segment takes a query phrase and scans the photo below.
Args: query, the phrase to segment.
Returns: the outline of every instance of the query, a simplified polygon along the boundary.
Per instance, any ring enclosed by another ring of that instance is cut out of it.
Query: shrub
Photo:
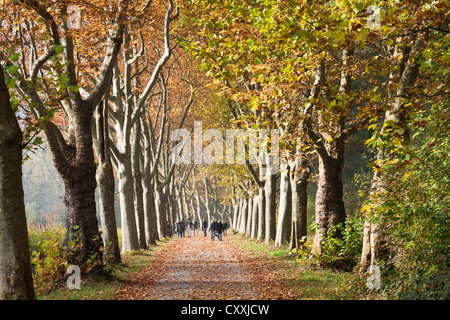
[[[435,105],[423,107],[423,110],[413,115],[409,121],[409,127],[411,131],[411,140],[409,145],[400,146],[395,152],[398,156],[382,169],[389,182],[389,191],[374,199],[377,205],[374,209],[375,217],[380,217],[385,234],[384,240],[387,253],[377,264],[381,270],[382,294],[384,298],[395,299],[449,299],[450,286],[448,250],[450,245],[449,238],[450,176],[450,118],[448,114],[450,104],[446,101]]]
[[[302,246],[298,253],[298,261],[302,263],[308,262],[310,265],[347,271],[351,271],[359,262],[362,248],[363,224],[363,220],[360,216],[357,215],[353,216],[348,216],[346,219],[345,224],[340,224],[330,229],[327,234],[323,239],[321,245],[321,251],[320,255],[312,255],[311,251],[312,247],[311,241],[308,241],[306,245]],[[315,223],[311,227],[316,228]],[[336,234],[340,234],[340,237],[336,237]]]
[[[65,229],[55,223],[51,223],[39,228],[33,224],[29,229],[29,235],[30,253],[36,294],[44,294],[60,286],[65,284],[66,276],[66,271],[70,263],[67,261],[72,261],[71,256],[77,252],[79,244],[73,242],[68,244],[69,250],[63,245]],[[100,258],[96,254],[90,256],[88,260],[79,266],[83,275],[88,275],[109,279],[114,271],[112,266],[108,264],[103,264]]]
[[[67,269],[66,254],[62,249],[62,245],[64,237],[64,229],[59,226],[49,226],[40,229],[32,228],[29,231],[29,238],[32,266],[36,293],[40,294],[51,290],[63,282],[66,269]]]

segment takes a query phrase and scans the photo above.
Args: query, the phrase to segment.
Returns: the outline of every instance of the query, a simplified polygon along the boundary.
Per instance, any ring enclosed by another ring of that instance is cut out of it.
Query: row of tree
[[[234,200],[234,212],[239,214],[234,226],[240,231],[267,243],[273,239],[277,245],[287,238],[282,226],[291,224],[290,245],[294,250],[306,235],[306,189],[314,162],[318,167],[318,187],[315,200],[315,232],[313,253],[320,256],[325,237],[341,238],[347,215],[344,205],[342,176],[346,143],[351,135],[367,127],[372,137],[366,142],[374,155],[372,159],[373,177],[362,211],[366,214],[360,272],[365,272],[368,266],[380,265],[385,261],[392,262],[409,255],[403,246],[407,223],[400,218],[399,202],[408,201],[410,194],[402,201],[397,186],[402,180],[400,176],[411,169],[407,162],[412,158],[415,145],[423,143],[423,129],[428,123],[416,119],[422,115],[448,108],[448,17],[445,3],[437,1],[315,1],[274,1],[238,0],[233,1],[191,1],[187,8],[189,14],[184,17],[184,23],[196,32],[185,33],[183,44],[190,53],[202,61],[202,66],[226,101],[225,105],[238,128],[279,129],[281,133],[279,209],[277,234],[275,200],[277,175],[264,175],[264,161],[252,166],[248,158],[246,164],[254,189],[243,183],[246,194]],[[441,244],[446,243],[448,204],[431,211],[436,218]],[[448,197],[436,198],[430,194],[431,202],[448,202]],[[420,273],[430,272],[436,265],[429,264]],[[445,127],[449,117],[441,117],[439,122]],[[396,265],[404,277],[407,269]],[[435,131],[424,138],[435,139]],[[421,206],[431,205],[424,198]],[[439,130],[441,147],[443,131]],[[410,189],[404,193],[418,191]]]
[[[2,27],[0,60],[5,74],[1,73],[2,85],[1,121],[2,135],[0,165],[5,173],[1,175],[1,214],[0,285],[0,298],[34,298],[28,248],[23,193],[21,170],[22,157],[44,142],[52,155],[54,165],[64,184],[64,201],[66,209],[66,231],[64,246],[70,263],[82,266],[93,259],[100,269],[105,260],[115,263],[121,262],[121,252],[144,249],[169,234],[169,228],[177,218],[184,218],[194,212],[194,200],[205,203],[209,216],[220,206],[210,197],[212,187],[205,178],[205,195],[191,191],[189,199],[185,191],[192,166],[176,168],[171,155],[172,145],[171,132],[184,125],[194,101],[195,70],[190,72],[191,64],[187,56],[170,37],[180,13],[177,5],[170,1],[7,1],[2,8],[1,23]],[[120,204],[122,241],[119,245],[114,206],[116,179]],[[97,216],[95,194],[97,188],[98,192],[99,222]]]

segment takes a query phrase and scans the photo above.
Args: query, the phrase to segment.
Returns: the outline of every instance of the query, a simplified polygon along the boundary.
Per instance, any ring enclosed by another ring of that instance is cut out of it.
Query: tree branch
[[[170,17],[173,11],[173,5],[172,0],[168,0],[168,8],[165,15],[164,28],[164,45],[165,49],[163,54],[156,65],[154,70],[148,83],[144,90],[138,99],[134,111],[133,109],[132,119],[135,119],[140,112],[144,105],[147,98],[157,82],[159,74],[164,66],[170,58],[172,51],[170,47],[170,23],[178,17],[178,8],[176,8],[176,12],[174,17]]]
[[[109,87],[111,78],[113,74],[113,70],[116,64],[118,54],[121,46],[124,29],[124,25],[119,25],[117,30],[115,31],[115,35],[109,38],[107,51],[105,56],[94,88],[89,96],[86,100],[86,103],[88,106],[89,111],[94,110],[95,106],[99,103],[103,96],[105,92]]]
[[[309,101],[307,105],[305,110],[305,114],[306,118],[302,123],[302,127],[303,131],[312,141],[316,147],[316,152],[324,159],[328,158],[328,153],[323,143],[322,138],[318,136],[315,132],[312,127],[312,123],[311,119],[314,102],[318,97],[323,83],[325,78],[325,66],[323,60],[317,68],[315,72],[314,82],[310,92]]]

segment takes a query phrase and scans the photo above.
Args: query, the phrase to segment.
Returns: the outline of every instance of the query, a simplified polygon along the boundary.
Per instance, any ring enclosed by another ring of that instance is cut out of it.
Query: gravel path
[[[131,282],[124,287],[119,293],[119,299],[186,300],[228,300],[241,299],[254,300],[274,298],[289,299],[289,295],[285,288],[280,289],[270,264],[263,263],[257,259],[249,256],[241,250],[237,244],[232,241],[231,236],[226,236],[223,241],[213,241],[208,237],[201,237],[175,239],[155,257],[149,265],[145,267],[132,278]]]

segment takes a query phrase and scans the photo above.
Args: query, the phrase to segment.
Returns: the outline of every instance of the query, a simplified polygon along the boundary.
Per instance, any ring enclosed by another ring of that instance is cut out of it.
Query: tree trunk
[[[269,244],[271,240],[275,240],[276,232],[276,184],[277,174],[269,174],[266,176],[265,189],[266,210],[265,219],[266,219],[265,224],[265,243]]]
[[[9,92],[4,82],[3,72],[0,67],[0,299],[35,299],[29,251],[29,247],[22,181],[22,134],[10,104],[10,97]]]
[[[281,246],[288,241],[291,233],[290,229],[292,220],[292,194],[290,184],[290,173],[288,164],[286,162],[282,162],[280,168],[281,168],[280,183],[280,198],[279,203],[278,222],[277,226],[275,242],[275,246]]]
[[[239,201],[235,198],[232,199],[233,203],[233,216],[232,227],[236,232],[237,228],[237,225],[239,213],[240,206],[239,205]]]
[[[258,193],[259,191],[258,198],[258,228],[257,239],[258,241],[262,241],[264,239],[265,235],[265,227],[266,217],[265,219],[266,211],[266,206],[265,191],[264,184],[259,186],[258,187]]]
[[[334,227],[340,223],[345,223],[346,214],[343,199],[343,192],[342,173],[344,161],[345,138],[339,138],[327,145],[328,156],[319,156],[319,172],[318,189],[316,194],[315,211],[315,217],[317,226],[313,249],[314,254],[320,254],[321,250],[321,244],[322,240],[327,234],[329,229]],[[333,236],[340,237],[340,232]]]
[[[165,216],[164,227],[165,237],[169,237],[170,236],[168,226],[171,220],[171,213],[173,208],[172,205],[171,197],[169,189],[169,184],[167,184],[163,190],[163,195],[164,195],[163,199],[165,200]]]
[[[199,228],[200,228],[202,221],[201,211],[201,207],[200,200],[198,200],[197,203],[196,211],[197,211],[198,220]],[[199,199],[198,197],[197,199]],[[197,191],[198,193],[198,190]]]
[[[181,191],[182,193],[182,197],[183,207],[185,208],[183,212],[183,215],[180,215],[179,219],[181,219],[185,216],[186,216],[189,210],[185,188],[184,187]],[[196,201],[197,199],[197,204],[199,207],[201,206],[199,197],[198,196],[198,188],[197,190],[197,194]]]
[[[290,164],[290,179],[292,194],[292,224],[291,235],[290,250],[298,250],[300,244],[306,243],[307,229],[307,187],[310,174],[310,168],[302,164],[302,159],[298,156],[294,162]]]
[[[419,32],[411,45],[402,42],[406,40],[400,37],[396,40],[391,59],[398,65],[391,67],[391,72],[389,76],[388,94],[391,102],[389,108],[386,112],[381,134],[385,135],[390,134],[392,139],[399,138],[404,141],[410,138],[407,128],[407,114],[408,110],[404,107],[407,96],[406,91],[408,86],[414,84],[417,78],[419,65],[415,60],[415,55],[419,52],[426,34],[425,32]],[[374,215],[375,216],[365,218],[363,246],[361,257],[361,263],[360,272],[366,272],[366,268],[370,265],[375,265],[377,261],[384,258],[387,254],[386,243],[386,239],[383,234],[386,228],[382,216]],[[376,170],[374,174],[371,190],[371,200],[379,204],[383,202],[383,193],[388,192],[389,188],[387,178],[382,170]],[[382,166],[387,161],[395,159],[396,154],[388,151],[383,148],[379,148],[376,162]],[[372,218],[376,218],[377,222],[372,222]],[[403,130],[403,134],[399,133]]]
[[[98,162],[97,173],[96,177],[99,190],[99,208],[102,230],[102,235],[105,246],[104,253],[109,260],[114,263],[120,263],[121,261],[114,204],[115,200],[115,183],[112,164],[110,156],[109,139],[108,111],[102,101],[98,106],[96,112],[96,137],[94,146],[96,151]]]
[[[140,119],[143,130],[144,145],[143,152],[143,175],[141,176],[142,182],[143,201],[144,215],[144,221],[146,241],[147,246],[156,245],[156,240],[159,240],[158,235],[156,224],[156,211],[154,199],[154,187],[152,183],[151,170],[151,145],[149,133],[148,125],[144,123],[142,119]]]
[[[204,180],[205,192],[205,204],[208,216],[208,220],[211,221],[211,219],[215,219],[214,213],[213,209],[214,210],[211,199],[209,189],[209,184],[207,179],[205,176]]]
[[[361,264],[359,272],[361,273],[365,273],[367,268],[371,261],[371,243],[370,239],[371,235],[371,229],[372,225],[370,221],[366,219],[364,224],[363,233],[363,246],[361,256]]]
[[[247,199],[248,203],[248,211],[247,215],[246,232],[245,232],[248,237],[252,236],[251,235],[252,222],[253,206],[253,196],[251,196]]]
[[[98,223],[96,212],[95,191],[96,187],[96,166],[94,157],[91,126],[92,114],[81,114],[72,122],[76,148],[74,151],[74,156],[71,160],[67,161],[54,156],[54,161],[56,169],[60,172],[65,188],[65,196],[64,200],[67,208],[67,221],[66,225],[67,229],[64,244],[68,251],[75,253],[69,260],[70,263],[81,265],[93,256],[97,254],[97,258],[100,262],[102,258],[102,239],[99,232]],[[72,247],[70,244],[76,244]]]
[[[167,219],[168,237],[172,236],[172,229],[175,224],[176,219],[175,221],[177,210],[177,201],[175,201],[174,196],[174,181],[173,178],[171,182],[168,186],[167,191]],[[195,215],[193,211],[192,214],[192,218],[195,219]]]
[[[178,213],[176,217],[175,221],[179,220],[180,218],[184,216],[184,212],[185,212],[183,205],[183,201],[182,196],[183,198],[182,190],[179,190],[178,197],[177,196],[178,208]],[[200,219],[200,216],[199,217]]]
[[[303,121],[303,129],[315,143],[315,149],[319,157],[319,170],[318,189],[316,194],[315,213],[315,217],[317,226],[312,253],[316,254],[321,254],[321,244],[322,240],[327,234],[329,229],[339,224],[345,222],[346,215],[343,200],[343,192],[342,173],[344,161],[345,141],[347,134],[345,130],[346,118],[344,110],[332,112],[336,121],[329,122],[326,131],[322,131],[317,134],[312,130],[310,118]],[[339,89],[339,93],[343,96],[349,95],[351,87],[351,81],[352,69],[350,66],[353,55],[353,50],[350,44],[342,49],[342,62]],[[310,99],[317,99],[325,79],[325,65],[322,60],[315,73],[314,85],[311,90]],[[307,114],[311,115],[313,103],[309,103],[307,110]],[[341,101],[336,96],[336,104],[346,105],[347,101]],[[334,236],[339,237],[342,235],[338,232]],[[322,122],[326,122],[326,119],[318,119]],[[318,118],[322,118],[321,113]]]
[[[259,196],[257,195],[255,196],[254,196],[252,201],[253,201],[252,221],[251,224],[251,237],[252,239],[256,239],[257,237],[258,217],[258,208]]]
[[[134,187],[132,173],[131,162],[129,156],[130,152],[125,152],[123,161],[119,161],[118,166],[119,196],[121,212],[122,230],[122,252],[124,253],[128,251],[140,249],[138,236],[134,203]]]
[[[150,185],[144,185],[144,213],[146,234],[146,238],[147,246],[156,245],[156,241],[159,240],[158,231],[157,232],[156,211],[154,193],[153,187],[150,183]]]
[[[162,188],[158,187],[156,188],[155,189],[155,201],[156,213],[158,233],[160,239],[165,238],[166,238],[168,233],[167,230],[167,201],[166,196]]]
[[[139,241],[139,245],[141,249],[147,249],[145,229],[144,207],[143,200],[143,193],[142,180],[140,158],[141,160],[141,150],[140,143],[142,130],[141,129],[140,121],[136,121],[136,122],[132,129],[131,134],[131,159],[132,173],[134,185],[134,206],[135,210],[138,234]]]
[[[246,230],[247,217],[248,213],[248,202],[246,198],[242,198],[242,204],[240,221],[239,232],[243,234],[245,234]]]
[[[236,218],[236,224],[235,229],[238,233],[240,228],[242,215],[243,202],[243,198],[239,198],[238,207]]]

